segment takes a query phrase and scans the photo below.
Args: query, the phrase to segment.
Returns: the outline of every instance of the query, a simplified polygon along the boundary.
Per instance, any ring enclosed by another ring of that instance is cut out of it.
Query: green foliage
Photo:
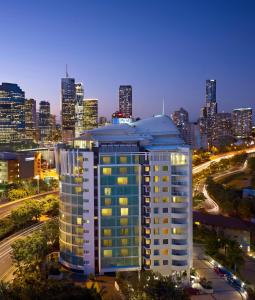
[[[205,249],[207,254],[231,270],[235,272],[235,271],[239,272],[240,268],[244,263],[244,254],[237,241],[231,239],[225,236],[223,232],[216,232],[215,230],[211,230],[206,227],[202,225],[194,225],[193,235],[196,242],[205,243]]]
[[[24,198],[28,196],[28,192],[24,189],[20,188],[18,189],[10,189],[7,194],[8,199],[11,201],[17,200],[18,199]]]
[[[183,300],[188,299],[188,297],[182,288],[175,283],[171,277],[165,277],[157,273],[153,273],[152,271],[142,271],[140,272],[122,272],[117,274],[117,281],[120,287],[121,291],[125,296],[127,300],[137,300],[135,299],[148,300]]]
[[[228,188],[221,184],[216,182],[209,176],[206,182],[208,194],[209,193],[220,207],[223,213],[232,216],[236,216],[245,219],[249,219],[255,215],[255,203],[254,199],[243,199],[240,193],[234,189]]]
[[[43,207],[43,212],[49,216],[55,217],[53,216],[58,216],[59,212],[59,200],[57,196],[51,195],[46,195],[48,196],[44,197],[42,205]]]

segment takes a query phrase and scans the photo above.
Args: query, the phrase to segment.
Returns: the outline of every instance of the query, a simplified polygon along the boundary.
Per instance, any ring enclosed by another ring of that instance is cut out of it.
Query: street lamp
[[[39,189],[39,181],[40,177],[41,176],[37,175],[33,178],[37,180],[37,192],[39,195],[40,190]]]

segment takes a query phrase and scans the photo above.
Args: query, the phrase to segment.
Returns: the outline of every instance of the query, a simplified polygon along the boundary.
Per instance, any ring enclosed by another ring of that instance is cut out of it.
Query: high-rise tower
[[[98,99],[84,99],[83,104],[84,122],[84,130],[88,130],[93,129],[98,127]]]
[[[124,118],[130,118],[132,115],[132,86],[130,85],[121,85],[119,88],[119,112],[122,113]]]
[[[82,83],[76,83],[75,86],[76,101],[75,108],[75,137],[79,137],[80,135],[84,130],[84,107],[83,103],[84,95],[84,88]]]

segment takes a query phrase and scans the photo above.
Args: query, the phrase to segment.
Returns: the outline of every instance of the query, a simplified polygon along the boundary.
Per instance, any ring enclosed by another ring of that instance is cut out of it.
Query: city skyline
[[[189,10],[191,3],[185,0],[182,4],[170,3],[163,1],[159,3],[147,2],[145,14],[140,14],[145,2],[133,3],[123,9],[123,4],[112,1],[106,3],[78,3],[79,10],[64,2],[62,7],[61,14],[57,14],[58,1],[51,3],[51,10],[47,10],[47,1],[35,5],[30,1],[21,4],[17,2],[11,4],[3,3],[0,14],[3,24],[11,23],[3,33],[4,41],[0,54],[2,58],[0,64],[0,82],[16,82],[26,93],[26,97],[50,102],[54,114],[60,115],[60,78],[64,77],[66,63],[68,63],[69,75],[75,78],[77,82],[83,82],[85,90],[85,98],[100,98],[99,115],[105,115],[109,118],[118,106],[118,87],[123,84],[132,85],[134,115],[143,118],[155,114],[159,110],[158,103],[164,96],[167,115],[182,106],[190,112],[191,119],[196,119],[205,100],[204,83],[206,79],[217,79],[217,97],[220,111],[230,111],[235,108],[251,106],[254,102],[253,82],[255,81],[253,53],[255,45],[252,39],[255,27],[252,15],[254,3],[247,1],[245,6],[239,1],[231,1],[231,9],[227,3],[215,2],[213,7],[208,3],[192,3],[193,10]],[[77,35],[81,35],[80,45],[76,43]],[[124,43],[116,43],[122,35]],[[66,44],[66,36],[69,32],[69,43]],[[69,26],[62,32],[67,20]],[[75,8],[75,18],[70,14]],[[93,17],[97,17],[97,22],[92,22]],[[125,22],[132,16],[132,22]],[[46,13],[47,23],[43,21]],[[104,13],[108,7],[109,14]],[[194,17],[198,21],[192,23]]]

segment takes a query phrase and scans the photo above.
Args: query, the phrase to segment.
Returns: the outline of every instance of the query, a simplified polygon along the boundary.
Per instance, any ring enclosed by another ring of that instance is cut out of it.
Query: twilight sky
[[[85,84],[85,98],[99,98],[99,113],[108,116],[118,108],[118,85],[130,83],[133,87],[134,116],[144,117],[160,113],[162,109],[162,99],[165,98],[166,114],[182,106],[189,111],[192,119],[197,117],[205,98],[205,79],[217,78],[217,97],[220,112],[243,106],[255,106],[255,0],[249,0],[134,0],[78,0],[74,1],[60,0],[2,0],[0,6],[0,81],[18,83],[25,92],[27,97],[32,97],[39,101],[46,100],[51,101],[53,113],[60,115],[60,78],[65,75],[65,63],[69,65],[69,75]]]

